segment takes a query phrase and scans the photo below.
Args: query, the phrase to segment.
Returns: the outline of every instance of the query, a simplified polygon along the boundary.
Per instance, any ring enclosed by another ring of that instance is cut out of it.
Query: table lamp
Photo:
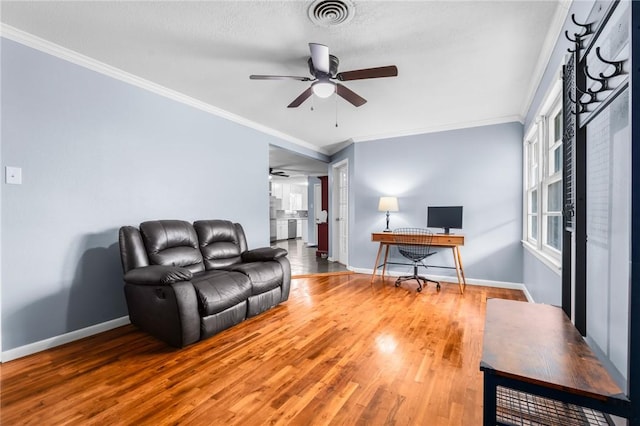
[[[390,211],[395,211],[393,212],[399,211],[398,206],[398,201],[396,197],[380,197],[378,208],[378,211],[386,211],[386,229],[383,230],[383,232],[391,232],[391,229],[389,227],[389,221]]]

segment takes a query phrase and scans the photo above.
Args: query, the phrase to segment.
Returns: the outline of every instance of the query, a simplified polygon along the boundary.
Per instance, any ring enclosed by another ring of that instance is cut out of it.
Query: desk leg
[[[385,275],[387,262],[389,251],[389,244],[386,244],[386,249],[384,259],[383,269],[382,274],[382,279],[384,282],[385,278]]]
[[[459,267],[461,276],[462,276],[463,288],[466,289],[466,279],[464,273],[463,265],[462,263],[460,251],[458,246],[456,246],[456,250],[458,262]]]
[[[462,267],[460,261],[459,252],[457,246],[453,246],[452,249],[452,253],[453,255],[455,268],[459,286],[461,294],[465,293],[464,292],[464,288],[463,283],[464,276],[461,270]],[[465,285],[466,287],[466,282]]]
[[[380,253],[381,255],[382,249],[384,244],[381,241],[380,243],[376,258],[371,279],[371,283],[373,283],[374,280],[376,275],[379,263]],[[386,264],[386,257],[385,259],[385,266]]]

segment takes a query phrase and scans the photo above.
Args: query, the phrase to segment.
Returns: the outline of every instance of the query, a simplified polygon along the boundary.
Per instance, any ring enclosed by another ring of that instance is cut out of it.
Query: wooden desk
[[[589,424],[582,421],[582,410],[578,406],[626,417],[630,415],[630,403],[591,350],[580,334],[560,308],[548,305],[498,299],[488,299],[487,304],[482,357],[479,369],[484,372],[484,425],[519,424],[514,418],[527,419],[532,424]],[[554,415],[560,416],[564,422],[551,421]],[[592,414],[604,417],[602,413]]]
[[[464,274],[459,247],[464,245],[464,236],[453,234],[433,234],[431,242],[431,246],[436,247],[447,247],[452,249],[453,258],[457,277],[461,294],[463,293],[466,286],[466,280]],[[372,275],[371,282],[375,279],[376,274],[379,267],[383,265],[382,276],[384,281],[389,250],[389,246],[393,245],[397,245],[393,232],[374,232],[371,236],[372,242],[379,242],[379,246]],[[379,262],[383,248],[386,248],[382,265]]]

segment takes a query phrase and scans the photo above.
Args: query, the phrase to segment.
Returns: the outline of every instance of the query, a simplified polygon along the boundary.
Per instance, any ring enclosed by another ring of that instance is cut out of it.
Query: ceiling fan
[[[329,54],[329,47],[316,43],[309,43],[311,56],[308,60],[309,71],[313,78],[308,77],[267,75],[250,75],[251,80],[286,80],[311,81],[312,85],[289,104],[287,108],[294,108],[300,105],[313,94],[325,98],[335,93],[357,107],[361,106],[368,101],[334,80],[345,81],[386,77],[394,77],[398,75],[398,71],[395,65],[363,69],[342,72],[338,72],[339,59],[335,56]]]
[[[273,168],[269,168],[269,175],[274,176],[285,177],[289,177],[289,175],[284,171],[274,170]]]

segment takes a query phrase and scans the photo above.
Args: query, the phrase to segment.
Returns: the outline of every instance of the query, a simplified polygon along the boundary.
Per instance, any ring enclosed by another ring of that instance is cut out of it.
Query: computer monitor
[[[427,206],[427,227],[432,228],[443,228],[445,234],[449,234],[449,230],[452,228],[457,229],[462,229],[463,219],[463,206]]]

